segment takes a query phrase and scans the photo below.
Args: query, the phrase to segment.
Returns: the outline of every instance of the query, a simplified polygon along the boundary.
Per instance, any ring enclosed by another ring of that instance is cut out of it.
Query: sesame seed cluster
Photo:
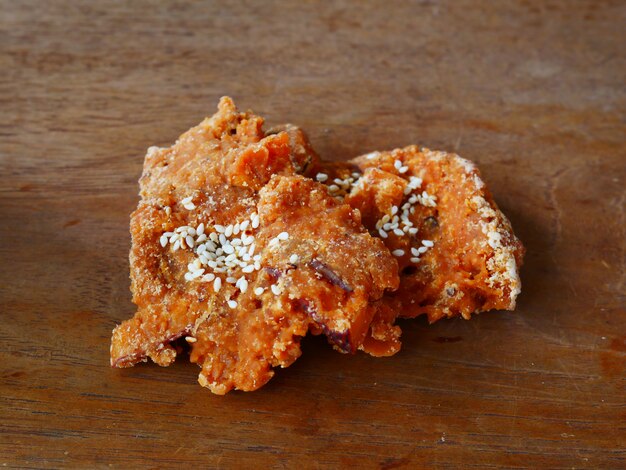
[[[197,257],[188,264],[184,279],[189,282],[201,282],[212,283],[213,292],[219,292],[224,283],[232,284],[240,293],[245,293],[248,289],[250,280],[245,276],[261,269],[261,255],[255,253],[257,247],[254,232],[260,225],[259,215],[255,212],[250,215],[248,219],[238,223],[227,225],[215,225],[209,230],[203,222],[195,227],[185,225],[178,227],[173,231],[165,231],[160,238],[161,246],[175,252],[180,249],[190,249]],[[275,247],[289,238],[289,233],[282,232],[268,242],[268,247]],[[196,208],[191,196],[180,201],[185,209],[192,210]],[[279,295],[282,290],[278,285],[273,284],[269,287],[275,295]],[[266,290],[262,287],[258,287],[253,290],[255,295],[260,296]],[[229,299],[226,304],[231,308],[236,308],[238,304],[235,300]],[[295,263],[299,260],[297,255],[291,255],[290,262]]]
[[[409,175],[407,185],[404,190],[404,194],[408,199],[400,206],[391,206],[390,213],[384,215],[376,224],[377,235],[383,239],[387,239],[391,233],[397,237],[414,236],[419,232],[409,217],[415,213],[415,205],[419,204],[426,207],[437,207],[436,196],[428,194],[425,190],[420,193],[423,182],[421,178]],[[343,197],[351,192],[353,187],[358,184],[362,175],[354,171],[351,176],[343,179],[337,178],[330,180],[327,173],[317,173],[316,180],[321,183],[328,185],[329,194],[338,197]],[[420,247],[412,247],[410,261],[418,264],[421,256],[434,246],[434,242],[430,240],[422,240]],[[394,167],[402,177],[406,178],[409,167],[403,164],[401,160],[395,159]],[[405,249],[396,249],[391,252],[395,257],[401,257],[405,255]]]
[[[349,194],[353,186],[358,183],[361,176],[361,174],[357,172],[353,172],[348,178],[335,178],[329,181],[329,176],[324,173],[318,173],[316,176],[316,180],[321,183],[327,184],[330,195],[335,197],[342,198],[348,194]]]

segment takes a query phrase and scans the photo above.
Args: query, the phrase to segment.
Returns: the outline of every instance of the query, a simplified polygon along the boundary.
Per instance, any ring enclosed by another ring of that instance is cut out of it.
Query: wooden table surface
[[[135,468],[164,466],[318,468],[528,467],[621,468],[626,467],[625,154],[626,5],[623,1],[373,2],[206,4],[151,2],[5,1],[0,6],[0,465],[11,467]],[[195,383],[198,369],[183,358],[167,369],[147,363],[124,371],[109,368],[109,342],[112,326],[133,314],[128,280],[129,214],[137,203],[138,180],[146,147],[167,144],[215,109],[219,96],[225,95],[267,117],[270,124],[292,121],[306,129],[319,152],[326,158],[345,159],[370,150],[417,144],[456,152],[478,163],[496,198],[528,249],[522,276],[524,285],[517,312],[488,312],[470,320],[443,321],[431,326],[423,319],[402,322],[404,347],[396,357],[343,356],[331,350],[322,338],[306,339],[302,358],[259,391],[215,396]]]

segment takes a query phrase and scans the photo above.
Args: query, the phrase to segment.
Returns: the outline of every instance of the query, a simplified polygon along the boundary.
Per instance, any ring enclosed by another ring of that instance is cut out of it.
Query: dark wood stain
[[[624,1],[539,1],[307,2],[176,2],[21,2],[0,0],[0,110],[0,466],[11,468],[162,468],[168,466],[212,468],[623,468],[625,323],[623,281],[625,146],[623,78]],[[475,161],[528,249],[522,276],[524,286],[516,312],[492,312],[429,325],[425,318],[401,321],[403,350],[391,359],[335,352],[322,337],[304,339],[302,357],[259,391],[215,397],[196,383],[198,368],[183,355],[168,369],[149,363],[114,371],[109,367],[109,340],[113,325],[133,314],[128,275],[129,215],[137,202],[138,180],[146,147],[169,145],[182,132],[211,113],[223,93],[267,117],[268,127],[291,121],[307,130],[316,149],[326,158],[346,160],[361,153],[411,144],[452,151]]]
[[[453,337],[449,337],[439,336],[432,340],[438,343],[453,343],[457,342],[462,341],[462,337],[458,336]]]

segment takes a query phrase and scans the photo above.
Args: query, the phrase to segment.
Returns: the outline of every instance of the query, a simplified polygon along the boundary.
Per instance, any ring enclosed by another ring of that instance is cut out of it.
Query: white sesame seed
[[[238,305],[236,301],[234,300],[229,300],[227,303],[228,305],[231,309],[235,309],[237,306]]]
[[[296,264],[299,260],[299,256],[296,254],[292,254],[289,260],[291,264]]]
[[[230,225],[228,225],[225,229],[224,234],[226,237],[230,237],[233,233],[233,230],[234,228],[232,224]]]
[[[191,272],[191,278],[194,279],[199,277],[203,275],[205,270],[203,268],[196,271]]]
[[[424,246],[421,247],[420,247],[416,250],[417,252],[417,257],[420,254],[422,254],[428,251],[428,247]]]
[[[276,238],[280,240],[287,240],[289,238],[289,234],[286,232],[282,232],[278,234]]]
[[[406,173],[408,171],[409,167],[407,166],[402,166],[402,167],[398,169],[399,173]]]
[[[181,246],[181,240],[177,240],[174,244],[172,248],[173,251],[177,251]]]
[[[218,238],[221,245],[225,245],[227,244],[227,240],[224,234],[222,233],[220,233]]]
[[[275,295],[280,295],[281,291],[281,290],[278,285],[274,284],[271,285],[271,290],[274,294]]]
[[[250,273],[254,271],[254,265],[246,265],[242,270],[242,272],[246,273]]]
[[[198,340],[194,337],[188,336],[184,338],[186,339],[185,340],[190,343],[194,343]]]
[[[193,248],[195,244],[194,238],[190,235],[187,235],[185,239],[186,244],[191,248]]]
[[[205,234],[201,234],[201,235],[197,237],[196,242],[198,244],[203,242],[207,240],[207,235]]]
[[[217,243],[218,241],[218,237],[217,233],[213,232],[209,234],[209,238],[212,242]]]
[[[396,215],[398,211],[398,207],[396,206],[392,206],[391,213],[392,215]]]
[[[247,290],[249,285],[247,280],[243,277],[241,278],[240,279],[240,283],[239,288],[242,293],[245,293]]]
[[[191,273],[189,272],[187,272],[186,274],[185,272],[184,279],[187,281],[191,281],[193,278]]]
[[[261,266],[259,261],[255,261],[254,264],[254,269],[258,271],[259,270],[261,269]]]
[[[381,220],[382,220],[383,224],[389,222],[391,220],[391,216],[390,216],[387,214],[385,214]]]
[[[328,175],[323,173],[319,173],[316,175],[316,179],[318,182],[322,182],[322,183],[328,180]]]
[[[188,196],[190,197],[187,197],[181,200],[182,205],[183,204],[187,204],[191,202],[193,198],[193,196]]]
[[[433,247],[435,243],[430,240],[422,240],[422,244],[427,247]]]
[[[212,273],[207,273],[209,274],[205,274],[202,278],[202,281],[206,282],[210,282],[214,280],[215,279],[215,275]]]
[[[198,235],[200,235],[204,234],[204,231],[205,227],[204,223],[200,223],[197,227],[196,231]]]
[[[420,258],[418,257],[411,257],[410,260],[412,263],[418,263],[420,260]]]
[[[258,228],[260,224],[260,220],[258,215],[254,214],[254,216],[255,217],[251,218],[251,225],[253,229],[254,229]]]
[[[393,232],[395,232],[393,233],[399,236],[403,236],[404,234],[404,233],[401,229],[397,228],[394,228]]]
[[[412,234],[413,235],[417,233],[418,232],[418,228],[414,228],[414,227],[409,229],[409,234]]]
[[[412,246],[411,251],[412,255],[417,256],[419,255],[419,252],[417,248],[413,247]]]
[[[219,291],[222,285],[222,281],[220,277],[216,277],[213,284],[214,291],[217,292]]]
[[[403,255],[405,254],[404,250],[400,249],[395,249],[397,250],[392,251],[392,254],[397,257],[405,256]]]
[[[265,289],[262,287],[258,287],[254,289],[254,294],[258,296],[262,295]]]
[[[234,253],[234,249],[233,246],[229,244],[224,244],[222,248],[225,254],[230,254]]]
[[[160,243],[162,247],[165,247],[168,243],[168,238],[163,234],[160,238]]]
[[[188,210],[192,210],[196,208],[195,204],[191,203],[187,203],[189,204],[184,204],[183,207]]]
[[[238,280],[234,277],[230,276],[226,278],[226,282],[231,284],[235,284],[237,281]]]
[[[384,239],[388,238],[388,234],[381,228],[380,230],[379,228],[379,232],[378,230],[380,236]]]
[[[188,227],[187,230],[188,235],[195,236],[196,234],[196,230],[192,227]]]
[[[340,189],[338,185],[333,184],[333,185],[328,186],[328,188],[331,192],[335,192],[339,190]]]
[[[231,245],[236,247],[242,245],[242,242],[240,238],[235,238],[230,241],[230,243]]]
[[[221,225],[215,225],[214,227],[215,231],[219,233],[223,233],[225,231],[225,227]]]

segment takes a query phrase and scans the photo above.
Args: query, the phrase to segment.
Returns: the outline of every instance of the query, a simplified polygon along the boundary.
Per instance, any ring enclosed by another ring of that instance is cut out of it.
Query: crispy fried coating
[[[374,302],[382,297],[384,290],[396,288],[398,284],[396,263],[380,241],[370,236],[363,229],[358,212],[330,198],[322,186],[300,176],[276,176],[260,191],[258,207],[261,223],[256,238],[262,246],[262,268],[258,276],[250,279],[250,288],[236,297],[239,305],[231,314],[222,307],[224,314],[234,317],[235,321],[227,321],[213,313],[196,329],[197,342],[193,344],[191,360],[203,364],[200,382],[216,393],[223,393],[232,387],[244,390],[255,390],[272,376],[271,366],[289,366],[300,354],[299,343],[295,339],[305,335],[308,328],[315,334],[323,333],[340,352],[355,352],[364,340],[375,312]],[[280,244],[264,244],[263,240],[271,240],[281,233],[289,233],[289,238]]]
[[[178,351],[171,343],[183,336],[191,346],[191,360],[202,368],[198,382],[220,395],[232,389],[256,390],[273,376],[272,366],[289,366],[300,354],[299,339],[309,331],[325,334],[332,345],[342,352],[353,352],[362,345],[384,290],[398,288],[397,263],[380,240],[370,236],[362,226],[359,212],[329,196],[323,186],[296,174],[318,163],[305,135],[292,126],[266,134],[262,129],[263,119],[250,113],[239,113],[230,98],[223,98],[215,115],[183,134],[171,148],[148,150],[140,183],[141,202],[131,217],[131,289],[138,313],[114,329],[111,347],[111,365],[126,368],[149,358],[163,367],[173,363]]]
[[[311,170],[311,177],[325,180],[330,192],[360,211],[365,225],[373,235],[380,237],[399,262],[401,281],[399,290],[386,294],[372,327],[371,337],[376,337],[375,329],[390,328],[396,315],[410,318],[426,313],[431,323],[443,317],[461,316],[469,320],[471,314],[493,309],[513,310],[521,287],[519,272],[524,252],[524,247],[514,234],[509,221],[498,208],[474,164],[456,155],[411,146],[387,152],[374,152],[343,163],[319,164]]]

